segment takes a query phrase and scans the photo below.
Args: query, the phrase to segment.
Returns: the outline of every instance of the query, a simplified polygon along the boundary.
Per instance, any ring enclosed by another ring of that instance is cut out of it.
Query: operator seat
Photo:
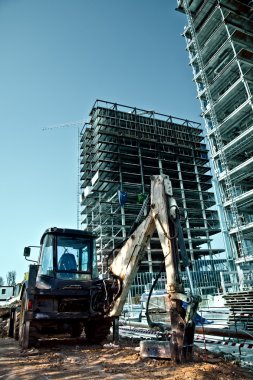
[[[74,254],[73,254],[66,252],[65,252],[61,257],[58,264],[58,268],[59,270],[68,271],[75,271],[77,270],[77,266]],[[61,273],[61,277],[68,278],[74,278],[76,274],[72,273]]]

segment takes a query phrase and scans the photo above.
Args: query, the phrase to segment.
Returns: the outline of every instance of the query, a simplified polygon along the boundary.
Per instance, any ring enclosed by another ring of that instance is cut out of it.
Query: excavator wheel
[[[93,344],[98,344],[102,342],[102,341],[106,339],[110,332],[110,328],[112,324],[111,320],[109,319],[104,319],[100,320],[97,320],[86,322],[85,327],[85,332],[88,343]]]
[[[38,339],[37,341],[36,333],[36,329],[30,325],[30,321],[23,322],[21,321],[19,332],[19,343],[21,347],[25,349],[28,348],[36,346]]]
[[[27,299],[26,292],[25,292],[22,298],[21,309],[19,319],[19,343],[21,347],[25,349],[36,345],[37,341],[37,339],[35,335],[36,330],[35,328],[31,326],[31,322],[29,321],[25,321],[25,314]]]

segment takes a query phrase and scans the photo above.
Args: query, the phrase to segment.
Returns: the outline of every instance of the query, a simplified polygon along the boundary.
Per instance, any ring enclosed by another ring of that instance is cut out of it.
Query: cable
[[[165,331],[165,326],[163,323],[155,322],[152,321],[149,315],[149,304],[150,300],[153,290],[155,287],[161,274],[161,273],[164,269],[165,257],[161,264],[160,269],[157,275],[156,276],[155,280],[153,283],[149,292],[148,298],[146,306],[146,314],[147,322],[150,328],[158,327],[160,330],[160,331],[164,333]]]

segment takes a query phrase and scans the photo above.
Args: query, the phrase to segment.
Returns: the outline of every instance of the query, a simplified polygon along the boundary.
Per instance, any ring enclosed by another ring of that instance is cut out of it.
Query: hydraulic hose
[[[166,324],[158,322],[153,322],[150,317],[149,312],[149,304],[152,293],[164,268],[164,261],[165,263],[164,259],[163,262],[161,264],[160,270],[156,276],[155,280],[153,283],[149,292],[148,298],[146,306],[146,314],[147,322],[149,327],[152,328],[158,327],[160,330],[160,331],[164,333],[167,328]]]

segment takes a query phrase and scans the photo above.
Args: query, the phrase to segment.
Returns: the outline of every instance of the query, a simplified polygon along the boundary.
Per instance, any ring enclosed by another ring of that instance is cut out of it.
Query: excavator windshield
[[[39,274],[66,280],[86,280],[97,277],[97,269],[95,249],[95,241],[92,237],[70,234],[45,234],[43,240],[41,249]]]
[[[91,278],[92,268],[92,241],[90,240],[79,237],[77,238],[71,238],[63,236],[57,236],[57,278],[72,279],[87,279]]]

